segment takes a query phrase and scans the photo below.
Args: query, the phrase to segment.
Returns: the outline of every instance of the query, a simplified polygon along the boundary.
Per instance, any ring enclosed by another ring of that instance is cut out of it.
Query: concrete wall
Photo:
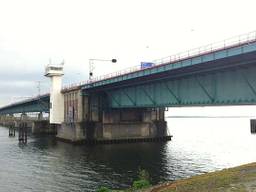
[[[140,138],[147,138],[162,137],[167,135],[167,125],[164,119],[164,109],[158,109],[154,110],[148,109],[124,109],[120,110],[103,111],[103,135],[102,139],[117,139]]]
[[[64,120],[61,125],[62,126],[58,126],[57,130],[57,134],[56,137],[60,139],[65,140],[72,142],[77,142],[85,139],[86,137],[84,128],[83,123],[84,115],[86,115],[86,111],[85,107],[87,106],[86,99],[83,98],[82,93],[80,89],[75,89],[77,90],[74,90],[63,93],[64,99]]]
[[[77,122],[78,123],[62,123],[57,129],[57,135],[56,137],[60,139],[65,140],[72,142],[77,142],[85,139],[84,128],[83,130],[82,124]]]
[[[32,134],[51,134],[55,135],[56,134],[56,130],[54,126],[55,125],[50,125],[49,121],[47,120],[39,120],[37,121],[33,121],[32,124],[31,129],[32,127],[31,131],[32,129]]]

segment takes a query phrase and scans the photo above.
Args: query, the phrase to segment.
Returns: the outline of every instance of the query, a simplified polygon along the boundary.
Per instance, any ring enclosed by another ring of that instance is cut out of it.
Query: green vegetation
[[[151,186],[150,181],[150,176],[148,172],[147,171],[140,168],[138,172],[138,180],[134,181],[132,187],[132,189],[136,190],[141,189],[147,188]]]
[[[150,182],[147,180],[137,180],[139,181],[134,181],[133,184],[132,189],[136,190],[141,189],[147,188],[151,186]]]
[[[123,191],[124,192],[132,192],[141,190],[145,192],[251,192],[256,191],[256,163],[253,163],[245,165],[220,171],[209,173],[192,177],[190,178],[177,181],[173,182],[170,182],[150,188],[150,178],[148,172],[144,170],[138,170],[138,178],[133,184],[131,188]],[[113,191],[106,188],[100,188],[97,192],[109,192]]]
[[[110,192],[113,191],[105,187],[101,187],[96,191],[99,192]]]
[[[145,170],[141,169],[139,169],[138,174],[138,180],[135,180],[133,183],[131,188],[124,191],[131,192],[133,192],[138,190],[147,188],[151,186],[150,181],[150,177],[149,173]],[[105,187],[101,187],[96,191],[99,192],[112,192],[112,191],[114,192],[114,190],[111,190]]]

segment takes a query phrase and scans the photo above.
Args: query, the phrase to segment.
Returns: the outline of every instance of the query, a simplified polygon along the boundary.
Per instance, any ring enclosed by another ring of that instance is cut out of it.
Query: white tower
[[[54,65],[50,64],[46,66],[45,72],[45,76],[51,78],[50,100],[50,113],[49,117],[50,121],[50,124],[61,124],[64,120],[64,98],[61,92],[62,84],[62,76],[64,75],[63,71],[63,67],[64,63],[63,63],[59,65]]]

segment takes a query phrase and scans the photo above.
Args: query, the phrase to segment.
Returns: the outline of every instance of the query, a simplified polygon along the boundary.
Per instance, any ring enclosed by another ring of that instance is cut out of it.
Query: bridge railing
[[[157,67],[163,65],[175,63],[180,61],[207,54],[221,50],[223,50],[234,47],[242,45],[251,43],[256,41],[256,31],[254,31],[249,33],[237,36],[218,42],[210,44],[193,49],[182,52],[166,57],[159,59],[153,60],[154,65],[151,67],[145,68],[147,69]],[[104,75],[93,78],[95,79],[83,81],[79,83],[66,86],[62,89],[65,90],[72,89],[72,87],[76,87],[101,81],[128,74],[144,70],[146,69],[142,69],[140,65],[135,66],[131,67],[125,69]]]
[[[256,41],[256,31],[237,36],[227,39],[226,39],[223,41],[213,43],[203,46],[199,47],[189,50],[172,55],[168,57],[166,57],[152,61],[157,65],[166,64],[179,61],[182,60],[187,59],[198,56],[203,55],[217,51],[233,47],[238,46]]]

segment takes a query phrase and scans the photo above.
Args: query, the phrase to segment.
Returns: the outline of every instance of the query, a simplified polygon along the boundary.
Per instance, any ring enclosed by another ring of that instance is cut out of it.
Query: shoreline
[[[165,183],[153,186],[147,189],[144,189],[143,192],[212,192],[210,191],[217,192],[251,192],[256,191],[256,162],[251,163],[238,166],[231,168],[224,169],[219,171],[211,172],[199,175],[193,176],[189,178],[179,180],[170,182],[165,182]]]

